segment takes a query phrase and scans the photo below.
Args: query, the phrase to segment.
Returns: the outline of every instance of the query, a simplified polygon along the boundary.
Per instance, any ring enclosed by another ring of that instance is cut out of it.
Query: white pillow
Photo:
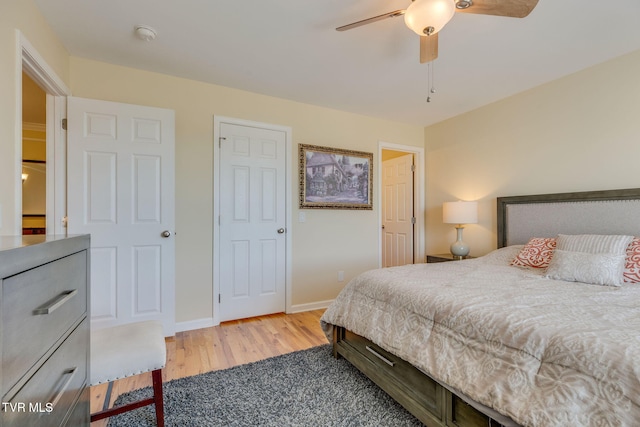
[[[547,270],[547,277],[560,280],[586,283],[599,285],[620,286],[623,281],[623,273],[625,265],[625,255],[605,254],[593,254],[581,252],[573,252],[556,249],[553,257]]]
[[[560,280],[581,282],[600,285],[619,286],[623,283],[623,274],[625,266],[626,251],[627,247],[632,240],[634,236],[616,235],[567,235],[559,234],[557,240],[557,247],[547,270],[547,277]]]
[[[570,235],[558,234],[556,248],[564,251],[579,252],[594,254],[604,253],[622,255],[626,254],[626,250],[629,244],[632,240],[634,236],[618,235],[591,235],[587,234],[575,235]]]

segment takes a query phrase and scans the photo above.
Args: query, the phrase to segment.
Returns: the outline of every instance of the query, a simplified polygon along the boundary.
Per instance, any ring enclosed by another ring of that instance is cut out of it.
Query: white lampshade
[[[456,202],[447,202],[443,203],[443,222],[453,224],[473,224],[478,222],[478,205],[476,201],[458,201]]]
[[[446,25],[453,16],[455,12],[455,4],[454,0],[415,0],[408,6],[404,15],[405,24],[418,35],[423,36],[437,33]],[[433,29],[430,33],[427,29],[432,27]]]

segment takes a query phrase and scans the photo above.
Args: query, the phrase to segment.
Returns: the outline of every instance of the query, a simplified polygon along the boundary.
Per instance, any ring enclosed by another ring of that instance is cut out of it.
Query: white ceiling
[[[419,37],[406,27],[401,16],[343,32],[334,31],[338,26],[406,7],[408,0],[34,0],[71,55],[202,81],[311,104],[419,125],[429,125],[640,48],[640,0],[541,0],[530,15],[523,19],[465,14],[457,14],[439,35],[439,57],[434,63],[433,75],[436,92],[427,104],[427,65],[419,63]],[[144,42],[134,36],[133,27],[139,23],[153,26],[159,34],[154,42]]]

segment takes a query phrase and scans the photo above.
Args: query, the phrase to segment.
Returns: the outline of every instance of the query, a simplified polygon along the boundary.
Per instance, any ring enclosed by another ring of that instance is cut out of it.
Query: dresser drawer
[[[88,322],[86,318],[62,344],[58,349],[27,382],[9,402],[9,405],[3,405],[5,409],[2,414],[3,426],[17,426],[21,427],[34,426],[56,426],[60,425],[77,402],[78,398],[86,387],[87,380],[88,358],[86,349],[89,344],[89,327]]]
[[[90,426],[90,387],[86,386],[77,400],[64,425],[67,427]]]
[[[2,282],[2,368],[3,372],[2,391],[3,396],[36,364],[87,311],[87,252],[82,251],[16,275],[6,278]]]
[[[487,427],[498,426],[500,425],[489,418],[472,407],[457,396],[451,394],[451,402],[447,419],[447,426],[454,427]]]
[[[405,401],[411,402],[411,407],[406,408],[428,425],[439,425],[440,421],[444,419],[443,407],[444,397],[444,389],[436,382],[407,362],[396,356],[387,352],[368,340],[349,331],[344,330],[344,334],[339,343],[343,350],[352,353],[354,349],[357,354],[366,359],[368,367],[364,367],[361,363],[355,362],[345,355],[355,365],[395,399],[395,392],[401,392]],[[427,412],[421,413],[417,412],[417,408]]]

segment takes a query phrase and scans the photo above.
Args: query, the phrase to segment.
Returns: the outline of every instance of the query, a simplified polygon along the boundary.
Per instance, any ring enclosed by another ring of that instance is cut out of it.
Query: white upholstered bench
[[[153,397],[113,408],[105,408],[101,411],[91,414],[91,422],[105,418],[155,403],[156,420],[159,427],[164,427],[164,414],[162,388],[162,370],[166,363],[166,346],[162,326],[158,321],[146,321],[130,324],[91,331],[90,378],[90,385],[93,386],[136,375],[147,372],[151,372],[153,381]],[[108,396],[105,407],[108,405]]]

